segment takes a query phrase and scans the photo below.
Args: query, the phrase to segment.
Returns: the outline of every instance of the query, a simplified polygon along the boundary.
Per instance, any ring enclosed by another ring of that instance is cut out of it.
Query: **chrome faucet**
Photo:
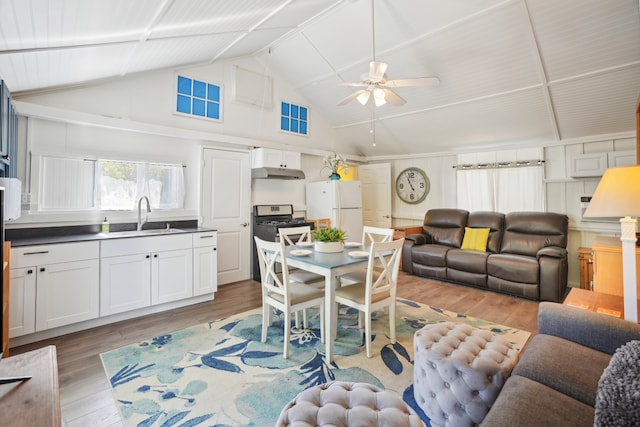
[[[138,204],[138,212],[137,231],[141,231],[142,229],[143,224],[147,222],[148,220],[148,215],[151,211],[149,198],[147,196],[143,196],[139,199]],[[142,219],[141,215],[142,205],[142,201],[146,199],[147,211],[144,221]]]

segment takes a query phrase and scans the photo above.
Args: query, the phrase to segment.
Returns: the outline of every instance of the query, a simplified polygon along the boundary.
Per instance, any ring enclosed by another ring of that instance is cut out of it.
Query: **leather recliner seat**
[[[562,214],[545,212],[514,212],[507,214],[495,212],[472,212],[456,209],[431,209],[425,215],[422,233],[406,236],[403,250],[402,271],[424,277],[464,284],[519,296],[534,300],[561,301],[566,292],[568,267],[566,250],[568,229],[568,217]],[[485,252],[461,249],[466,227],[475,228],[489,228],[489,235]]]

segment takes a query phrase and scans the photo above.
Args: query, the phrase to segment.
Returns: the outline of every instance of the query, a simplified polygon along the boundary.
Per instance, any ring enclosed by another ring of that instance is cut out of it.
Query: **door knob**
[[[246,227],[250,224],[247,222],[243,222],[245,223],[240,224],[241,226]]]

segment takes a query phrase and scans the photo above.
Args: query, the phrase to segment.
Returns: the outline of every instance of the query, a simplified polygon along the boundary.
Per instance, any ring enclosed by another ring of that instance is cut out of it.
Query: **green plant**
[[[345,232],[337,228],[324,228],[320,229],[313,230],[313,237],[315,241],[326,242],[344,242],[345,238]]]

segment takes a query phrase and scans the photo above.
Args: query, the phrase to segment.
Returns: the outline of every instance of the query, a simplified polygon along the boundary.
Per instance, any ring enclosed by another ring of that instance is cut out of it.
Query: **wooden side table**
[[[580,288],[582,289],[593,290],[593,252],[591,248],[585,247],[579,247],[578,250],[578,254],[580,269]]]
[[[0,377],[5,377],[26,375],[33,377],[25,381],[0,385],[0,426],[23,426],[27,427],[36,426],[52,426],[59,427],[61,423],[61,410],[60,406],[57,363],[55,346],[49,346],[10,357],[0,360]]]
[[[593,250],[593,290],[597,292],[620,296],[623,296],[622,247],[620,239],[616,237],[601,236],[597,236],[592,246]],[[638,295],[640,295],[640,263],[640,248],[636,247],[636,275],[638,288],[639,290]]]
[[[563,302],[563,304],[613,316],[620,318],[624,318],[624,309],[623,298],[620,296],[590,291],[578,288],[572,288]]]
[[[393,227],[394,231],[394,234],[393,239],[395,240],[406,237],[408,235],[413,234],[417,234],[422,233],[423,229],[422,226],[395,226],[397,227]]]

